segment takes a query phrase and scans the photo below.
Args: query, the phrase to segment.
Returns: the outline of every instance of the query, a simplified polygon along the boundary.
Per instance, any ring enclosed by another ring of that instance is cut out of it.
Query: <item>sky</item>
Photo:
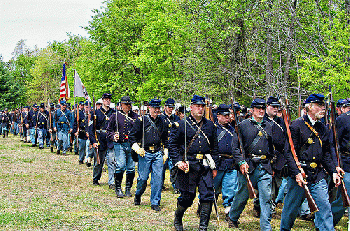
[[[88,26],[88,22],[91,21],[93,14],[92,10],[101,8],[103,0],[0,0],[0,54],[3,58],[3,61],[7,61],[12,58],[11,54],[14,50],[16,43],[22,39],[26,40],[25,44],[32,50],[36,44],[38,48],[43,48],[47,46],[48,42],[57,41],[63,41],[67,39],[67,33],[88,37],[87,33],[82,27]]]

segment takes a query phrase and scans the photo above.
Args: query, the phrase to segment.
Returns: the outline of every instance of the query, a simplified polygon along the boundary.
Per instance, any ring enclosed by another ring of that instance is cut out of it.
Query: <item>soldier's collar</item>
[[[265,121],[263,119],[260,123],[258,122],[257,122],[253,116],[249,119],[252,121],[252,122],[260,125],[264,124]]]

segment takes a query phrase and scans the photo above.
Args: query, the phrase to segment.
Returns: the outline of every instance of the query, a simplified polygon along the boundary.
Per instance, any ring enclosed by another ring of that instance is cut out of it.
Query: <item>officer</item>
[[[271,198],[272,176],[273,172],[272,170],[271,161],[274,157],[272,137],[273,133],[273,126],[269,123],[263,120],[265,113],[266,101],[259,98],[257,98],[252,101],[251,106],[252,117],[242,121],[239,125],[239,134],[241,138],[243,153],[235,156],[235,160],[239,167],[240,171],[237,178],[238,184],[238,190],[232,202],[231,209],[229,213],[229,228],[238,228],[238,220],[247,202],[249,196],[245,174],[249,174],[253,187],[258,190],[259,196],[259,201],[261,210],[260,219],[260,226],[261,230],[271,230]]]
[[[297,214],[297,211],[305,197],[305,193],[302,187],[307,182],[308,187],[313,198],[318,206],[319,210],[315,215],[315,227],[321,230],[334,230],[332,213],[328,193],[328,186],[325,179],[326,174],[325,170],[331,175],[336,186],[340,185],[340,179],[330,153],[331,149],[330,136],[329,131],[321,121],[325,114],[324,96],[320,94],[312,94],[306,99],[305,104],[306,115],[292,122],[290,126],[291,135],[295,148],[296,154],[304,172],[307,177],[305,182],[302,172],[298,168],[289,147],[289,143],[286,141],[285,156],[290,172],[287,185],[287,193],[284,202],[284,206],[282,212],[280,230],[291,230]],[[338,172],[342,171],[339,167]]]
[[[107,137],[107,128],[111,115],[115,112],[113,108],[112,110],[110,107],[112,95],[108,93],[104,93],[102,97],[102,105],[99,109],[95,111],[94,117],[91,117],[91,120],[94,121],[89,127],[89,136],[90,142],[95,150],[93,173],[93,185],[99,185],[99,181],[101,177],[102,173],[102,169],[107,153],[107,151],[113,148],[113,144]],[[114,182],[114,172],[110,171],[111,167],[109,165],[108,168],[109,182]],[[98,163],[97,158],[97,154],[99,157],[100,163]]]
[[[350,101],[346,100],[342,102],[341,108],[340,106],[341,114],[336,120],[336,130],[339,143],[340,158],[342,166],[344,170],[343,178],[344,184],[347,190],[348,196],[350,191],[350,148],[348,144],[350,143]],[[344,214],[347,208],[343,207],[342,195],[338,192],[336,200],[332,202],[331,206],[333,215],[333,222],[334,226],[337,225],[340,220]]]
[[[134,199],[134,205],[140,205],[141,201],[141,197],[145,190],[147,185],[147,181],[150,173],[152,174],[151,183],[151,209],[157,211],[161,211],[160,205],[162,186],[162,170],[165,159],[163,159],[163,146],[164,148],[164,156],[167,156],[168,151],[167,146],[167,128],[165,122],[160,116],[160,105],[161,101],[157,99],[152,99],[149,104],[149,114],[141,117],[136,120],[130,132],[130,144],[132,144],[132,149],[139,155],[138,162],[138,171],[137,188]]]
[[[65,100],[61,100],[60,103],[60,109],[57,110],[54,116],[54,125],[53,130],[58,133],[57,134],[57,141],[58,139],[57,146],[57,153],[59,156],[61,149],[63,155],[66,155],[67,149],[68,151],[69,139],[69,135],[73,130],[73,116],[70,110],[67,109],[67,104]]]
[[[196,195],[196,189],[198,189],[200,200],[200,217],[199,230],[207,230],[214,199],[214,186],[213,179],[217,173],[216,167],[219,161],[218,150],[217,134],[215,125],[211,121],[204,118],[205,101],[204,97],[194,95],[191,101],[191,115],[183,120],[175,123],[175,128],[170,132],[169,147],[169,156],[178,168],[175,184],[182,194],[178,197],[177,210],[175,211],[174,226],[176,230],[183,230],[182,218],[187,208],[191,206]]]
[[[1,118],[2,126],[2,130],[3,138],[8,137],[8,135],[10,127],[10,116],[7,108],[6,107],[3,113]]]
[[[173,98],[168,98],[165,102],[164,112],[162,114],[161,112],[161,117],[165,122],[168,129],[168,138],[169,140],[170,130],[172,129],[170,129],[173,125],[173,123],[179,121],[180,119],[177,115],[173,114],[173,111],[175,107],[175,100],[171,99]],[[170,170],[173,168],[173,164],[170,158],[168,157],[165,162],[163,168],[163,179],[162,188],[164,189],[165,172],[167,168]],[[173,188],[175,193],[178,194],[179,192],[178,188],[177,190],[174,183],[173,185]]]
[[[32,108],[33,109],[29,111],[26,122],[25,121],[27,129],[29,129],[30,135],[30,140],[32,144],[32,147],[35,147],[37,142],[37,122],[38,108],[37,104],[33,104]]]
[[[84,108],[84,103],[82,100],[79,104],[79,108],[78,110],[79,116],[75,115],[77,116],[76,117],[74,121],[73,130],[73,132],[77,140],[78,146],[77,151],[79,155],[79,164],[83,164],[84,163],[84,159],[86,155],[87,146],[87,142],[89,135],[88,129],[89,111],[85,111]],[[87,101],[86,103],[87,107],[89,104]],[[80,104],[81,105],[83,106],[81,108]],[[78,116],[79,117],[79,121],[78,118]]]
[[[233,158],[234,154],[239,156],[238,138],[234,128],[230,124],[230,113],[229,106],[221,103],[217,109],[217,121],[216,125],[217,133],[219,160],[217,168],[217,175],[214,179],[214,184],[217,197],[222,192],[223,205],[225,208],[226,219],[228,219],[228,214],[230,210],[233,199],[236,193],[238,188],[237,181],[237,171],[235,167],[235,162]]]
[[[42,104],[41,102],[37,117],[37,126],[39,149],[43,149],[44,147],[44,143],[46,138],[47,128],[48,123],[49,115],[48,111],[45,110],[45,106],[43,102]]]
[[[111,151],[111,155],[110,162],[115,165],[115,171],[114,175],[115,185],[115,191],[118,198],[125,197],[123,196],[131,197],[131,189],[135,175],[135,164],[132,158],[130,141],[129,138],[130,132],[133,125],[138,116],[136,113],[131,110],[132,106],[131,100],[129,96],[122,96],[120,102],[121,106],[121,110],[112,115],[110,119],[109,124],[107,128],[108,138],[113,141],[114,145],[114,150]],[[123,175],[126,170],[125,196],[122,192],[121,186]]]

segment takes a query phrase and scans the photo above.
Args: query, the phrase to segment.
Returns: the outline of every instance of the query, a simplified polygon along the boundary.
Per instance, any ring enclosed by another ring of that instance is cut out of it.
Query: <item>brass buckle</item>
[[[150,146],[149,149],[150,151],[154,151],[155,150],[154,146]]]
[[[260,158],[261,160],[265,160],[267,158],[266,155],[261,155]]]
[[[204,155],[202,154],[196,154],[196,159],[200,160],[204,159]]]
[[[317,163],[313,162],[311,163],[310,164],[311,169],[312,168],[316,168],[318,166]]]

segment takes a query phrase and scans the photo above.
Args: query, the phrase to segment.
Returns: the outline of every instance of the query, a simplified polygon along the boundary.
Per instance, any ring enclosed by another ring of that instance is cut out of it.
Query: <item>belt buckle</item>
[[[266,155],[261,155],[260,159],[263,160],[265,160],[267,158]]]
[[[196,154],[196,159],[201,160],[205,157],[204,156],[203,154]]]
[[[150,151],[154,151],[155,149],[155,147],[154,146],[150,146],[149,149]]]
[[[313,162],[311,163],[310,164],[311,169],[312,168],[316,168],[318,166],[317,163]]]

